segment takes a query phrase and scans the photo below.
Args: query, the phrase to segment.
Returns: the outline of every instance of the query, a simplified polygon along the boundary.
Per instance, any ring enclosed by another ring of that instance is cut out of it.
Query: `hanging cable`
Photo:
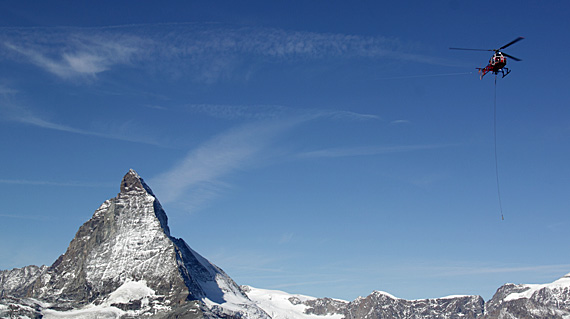
[[[498,166],[497,151],[497,108],[496,104],[497,94],[497,74],[495,74],[494,93],[494,148],[496,175],[497,192],[498,194],[499,206],[502,220],[504,220],[501,197],[499,178]]]

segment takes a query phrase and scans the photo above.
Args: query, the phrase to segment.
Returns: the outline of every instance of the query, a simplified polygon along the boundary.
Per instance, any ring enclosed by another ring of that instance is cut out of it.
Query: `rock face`
[[[131,170],[123,178],[118,196],[103,203],[95,212],[92,218],[81,226],[68,248],[50,267],[40,268],[33,266],[1,273],[0,288],[3,295],[24,299],[29,298],[56,305],[57,310],[76,310],[87,305],[105,307],[120,316],[177,312],[191,304],[191,308],[209,316],[240,316],[255,314],[257,318],[266,318],[266,314],[252,303],[229,276],[190,248],[183,240],[170,236],[167,216],[151,190],[135,171]],[[233,303],[230,310],[223,307],[229,299]],[[43,311],[49,314],[54,309]]]
[[[484,300],[479,296],[459,296],[434,299],[412,300],[399,299],[385,293],[376,291],[365,298],[359,298],[349,304],[344,312],[346,318],[382,318],[405,319],[474,319],[483,314],[484,306]]]
[[[46,266],[39,267],[31,265],[21,268],[17,268],[10,270],[0,271],[0,299],[4,296],[11,295],[21,295],[25,294],[25,290],[23,288],[27,287],[34,283],[37,278],[47,270]]]
[[[549,284],[522,284],[518,285],[512,284],[506,284],[499,288],[491,300],[486,305],[486,307],[484,319],[514,318],[523,319],[535,319],[548,318],[557,319],[570,318],[570,274],[567,275]]]

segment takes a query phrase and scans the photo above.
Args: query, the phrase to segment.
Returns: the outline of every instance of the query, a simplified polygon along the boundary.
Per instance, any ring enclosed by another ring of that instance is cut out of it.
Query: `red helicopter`
[[[504,45],[498,49],[477,49],[455,48],[449,48],[455,50],[462,50],[485,51],[493,51],[495,52],[489,61],[489,63],[486,67],[482,68],[477,68],[481,74],[480,79],[482,79],[484,75],[490,72],[497,74],[501,71],[503,78],[511,72],[508,68],[505,67],[507,61],[506,56],[516,61],[522,61],[519,59],[503,52],[501,50],[525,38],[519,37],[514,40]]]

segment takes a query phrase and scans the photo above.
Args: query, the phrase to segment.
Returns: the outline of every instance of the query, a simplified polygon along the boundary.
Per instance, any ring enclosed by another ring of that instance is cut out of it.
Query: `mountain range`
[[[392,318],[397,319],[488,319],[503,318],[536,319],[543,318],[570,319],[570,273],[553,283],[540,285],[506,284],[499,288],[491,300],[485,302],[481,296],[452,296],[434,299],[408,300],[395,297],[385,292],[375,291],[368,296],[349,301],[327,298],[318,298],[238,285],[222,270],[193,250],[185,241],[170,234],[167,215],[151,189],[133,169],[122,178],[119,195],[104,202],[87,222],[80,227],[66,251],[50,266],[31,266],[0,271],[0,318],[209,318],[283,319],[287,318],[358,319]]]

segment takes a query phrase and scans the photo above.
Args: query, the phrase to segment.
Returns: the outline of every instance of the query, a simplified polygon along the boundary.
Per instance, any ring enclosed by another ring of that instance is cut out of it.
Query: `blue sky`
[[[356,2],[314,1],[167,1],[102,1],[95,3],[71,1],[0,1],[0,132],[2,163],[0,167],[0,269],[52,263],[64,251],[77,230],[105,200],[116,196],[122,176],[132,167],[150,184],[168,214],[171,232],[226,271],[237,283],[316,296],[350,300],[378,289],[409,300],[457,294],[480,294],[487,300],[504,282],[535,283],[550,282],[570,272],[569,241],[570,116],[568,82],[570,45],[562,32],[569,29],[570,4],[562,1],[498,2],[436,1]],[[520,36],[526,39],[504,50],[524,61],[507,63],[513,73],[497,82],[497,144],[504,222],[500,217],[495,171],[493,136],[493,75],[480,80],[475,68],[486,65],[490,52],[452,51],[448,47],[496,48]]]

